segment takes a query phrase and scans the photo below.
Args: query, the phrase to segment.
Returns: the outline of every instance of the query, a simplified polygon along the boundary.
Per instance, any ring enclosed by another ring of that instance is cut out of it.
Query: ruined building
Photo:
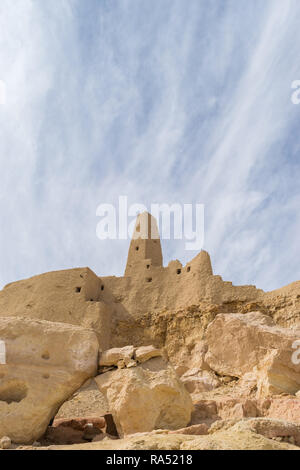
[[[296,348],[300,332],[300,281],[272,292],[265,292],[253,286],[234,286],[213,273],[209,253],[202,251],[184,266],[177,260],[164,266],[156,220],[149,214],[143,213],[137,219],[130,247],[124,276],[99,277],[87,267],[47,273],[7,285],[0,294],[0,447],[16,444],[31,444],[42,437],[47,446],[55,440],[70,443],[70,437],[85,444],[106,447],[109,438],[112,448],[122,448],[114,438],[148,431],[150,439],[154,439],[153,429],[178,431],[177,439],[183,440],[182,427],[187,439],[194,438],[194,425],[205,428],[204,443],[193,443],[191,448],[207,448],[209,425],[213,429],[212,444],[215,450],[217,431],[213,423],[237,417],[258,419],[267,417],[268,429],[271,436],[288,437],[290,445],[300,442],[299,434],[300,412],[299,404],[300,370]],[[242,428],[237,428],[227,441],[233,449],[246,433]],[[258,436],[254,434],[253,448],[272,448],[274,441],[264,439],[262,447],[257,446]],[[239,446],[249,449],[249,434]],[[287,421],[282,429],[277,420],[283,416]],[[170,434],[157,434],[159,444]],[[221,429],[219,449],[223,449],[224,437]],[[257,421],[258,429],[267,429]],[[91,431],[97,431],[96,442]],[[169,448],[166,442],[163,449]]]
[[[213,273],[209,253],[202,251],[184,266],[178,260],[172,261],[164,268],[160,241],[156,221],[150,214],[144,213],[137,218],[134,234],[130,245],[124,277],[109,276],[100,278],[88,268],[79,268],[47,273],[7,285],[0,293],[0,316],[4,317],[14,316],[68,323],[94,329],[97,333],[101,348],[105,349],[111,346],[122,346],[128,344],[155,344],[166,347],[170,355],[177,354],[184,343],[181,330],[188,330],[192,348],[192,337],[200,339],[205,323],[221,312],[245,312],[253,310],[269,311],[277,322],[285,326],[292,326],[298,323],[300,309],[299,298],[292,305],[293,315],[287,314],[286,305],[289,292],[300,292],[299,282],[267,294],[254,286],[234,286]]]

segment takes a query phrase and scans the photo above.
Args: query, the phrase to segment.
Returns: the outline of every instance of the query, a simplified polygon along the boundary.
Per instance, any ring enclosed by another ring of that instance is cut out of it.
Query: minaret
[[[162,267],[162,253],[160,239],[156,219],[150,214],[146,212],[138,215],[132,239],[130,245],[125,273],[125,276],[130,276],[135,275],[144,270],[149,269],[153,266]]]

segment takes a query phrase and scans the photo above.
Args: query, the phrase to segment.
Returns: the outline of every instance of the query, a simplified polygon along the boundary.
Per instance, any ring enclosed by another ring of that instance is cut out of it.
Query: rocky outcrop
[[[133,358],[135,349],[133,346],[126,346],[122,348],[113,348],[105,351],[100,355],[99,366],[102,367],[116,366],[121,368],[126,367],[133,362]]]
[[[209,435],[195,435],[171,433],[167,431],[160,430],[149,433],[140,433],[126,437],[117,441],[104,440],[87,444],[77,445],[72,446],[71,449],[84,450],[153,450],[157,451],[162,450],[180,450],[184,451],[191,450],[300,450],[295,444],[294,437],[296,433],[295,428],[290,428],[282,423],[270,428],[274,437],[270,438],[268,428],[256,425],[252,423],[247,424],[247,421],[234,421],[230,423],[222,423],[219,429],[214,429],[210,431]],[[70,447],[56,446],[52,446],[48,449],[55,450],[59,450],[70,449]],[[276,436],[276,428],[279,435],[280,436]],[[291,435],[281,435],[291,433]]]
[[[160,349],[158,349],[151,345],[147,346],[143,346],[136,349],[135,350],[134,357],[138,364],[139,363],[143,363],[151,359],[152,358],[162,356],[162,353]]]
[[[252,418],[250,419],[231,419],[222,421],[218,421],[211,426],[208,433],[213,434],[218,431],[231,429],[240,433],[250,431],[270,439],[275,439],[279,441],[284,441],[300,447],[300,425],[294,424],[281,420],[277,420],[265,418]]]
[[[282,419],[286,421],[300,425],[300,402],[299,398],[279,397],[275,398],[268,398],[260,402],[259,407],[261,411],[261,415],[274,419]]]
[[[0,376],[0,437],[8,436],[16,443],[30,443],[42,436],[51,420],[63,402],[89,378],[97,372],[98,343],[95,333],[89,330],[65,324],[42,321],[27,320],[20,318],[0,318],[0,339],[5,342],[6,350],[6,365],[1,365]]]
[[[298,425],[300,424],[300,401],[296,398],[283,397],[279,396],[260,400],[253,398],[233,398],[225,395],[212,399],[201,399],[194,402],[194,409],[191,421],[193,425],[199,424],[210,424],[224,420],[239,420],[243,418],[267,418],[277,420],[281,420]]]
[[[300,331],[277,327],[271,318],[259,312],[253,312],[246,314],[221,314],[207,327],[206,336],[207,352],[204,359],[212,369],[222,375],[232,376],[241,378],[246,374],[252,373],[252,380],[257,380],[258,396],[262,397],[283,392],[293,394],[297,393],[300,388],[300,365],[294,364],[292,358],[294,352],[293,345],[300,337]]]
[[[189,393],[194,394],[201,392],[209,391],[214,389],[218,387],[221,383],[217,376],[211,371],[204,370],[198,369],[190,369],[182,375],[180,379],[184,384]]]
[[[140,363],[143,363],[154,357],[158,357],[163,355],[161,350],[156,348],[152,345],[146,346],[142,346],[137,348],[131,345],[120,348],[113,348],[102,352],[100,356],[99,363],[100,368],[104,368],[115,367],[122,368],[135,366]]]
[[[163,358],[158,357],[151,359],[136,367],[124,368],[104,373],[95,378],[101,392],[105,394],[119,433],[121,436],[134,433],[150,431],[161,428],[174,429],[185,427],[190,420],[192,409],[192,402],[189,394],[178,378],[174,370]]]

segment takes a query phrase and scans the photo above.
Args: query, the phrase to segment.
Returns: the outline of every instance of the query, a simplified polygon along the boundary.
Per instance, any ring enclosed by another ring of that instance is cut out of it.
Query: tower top
[[[139,270],[139,266],[158,266],[162,267],[163,260],[160,240],[158,228],[156,220],[152,215],[147,212],[145,212],[138,215],[136,222],[134,231],[130,245],[127,262],[125,273],[126,277],[134,274]]]

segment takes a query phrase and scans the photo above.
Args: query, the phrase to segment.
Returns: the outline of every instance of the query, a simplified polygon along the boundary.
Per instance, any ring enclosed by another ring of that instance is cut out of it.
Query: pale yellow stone
[[[247,314],[221,314],[207,327],[206,340],[208,350],[205,356],[205,360],[212,369],[222,375],[242,377],[246,374],[249,379],[250,372],[253,386],[253,378],[256,377],[259,398],[260,397],[281,393],[288,393],[295,394],[300,388],[300,366],[292,362],[293,344],[300,336],[300,330],[283,328],[276,326],[271,318],[259,312],[252,312]]]
[[[149,345],[151,346],[144,346],[140,347],[135,350],[135,359],[140,363],[146,362],[148,360],[154,357],[158,357],[163,355],[162,354],[161,350],[154,347],[155,346]]]
[[[0,438],[7,435],[16,443],[28,443],[37,440],[41,437],[60,406],[90,377],[94,376],[97,370],[98,346],[97,338],[94,332],[70,325],[43,321],[26,320],[21,318],[0,318],[0,337],[6,344],[6,365],[0,365]]]
[[[191,398],[184,386],[179,380],[173,368],[161,358],[154,358],[136,367],[121,369],[103,374],[95,378],[100,391],[106,396],[110,410],[113,415],[119,434],[123,435],[147,431],[160,428],[173,429],[185,427],[190,420],[191,414],[193,408]]]
[[[203,370],[195,368],[189,370],[182,375],[180,379],[184,384],[187,390],[192,394],[196,394],[200,392],[209,391],[214,389],[218,387],[221,383],[215,374],[211,371]]]
[[[118,366],[121,368],[125,366],[132,361],[134,353],[134,346],[126,346],[122,348],[113,348],[105,351],[101,353],[99,363],[100,366]]]

